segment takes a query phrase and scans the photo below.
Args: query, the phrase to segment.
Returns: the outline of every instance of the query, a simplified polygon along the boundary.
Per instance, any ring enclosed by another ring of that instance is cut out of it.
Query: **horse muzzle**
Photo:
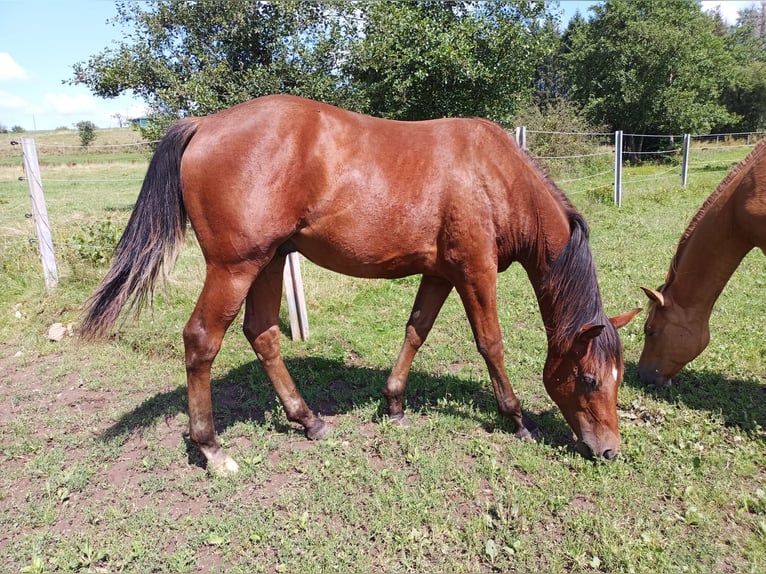
[[[615,460],[618,456],[620,451],[620,438],[618,434],[608,431],[605,436],[600,437],[586,435],[582,438],[576,437],[575,450],[584,457],[590,460],[601,459],[611,461]]]
[[[643,367],[639,364],[637,371],[639,380],[645,384],[650,384],[660,388],[667,388],[673,383],[672,378],[663,376],[656,368],[651,368]]]
[[[605,459],[603,460],[614,461],[619,455],[619,446],[616,448],[595,448],[595,449],[583,441],[577,441],[575,445],[576,451],[584,457],[590,460]]]

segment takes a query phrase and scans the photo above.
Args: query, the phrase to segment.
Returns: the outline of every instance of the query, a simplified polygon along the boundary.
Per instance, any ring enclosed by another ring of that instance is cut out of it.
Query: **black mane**
[[[555,311],[554,332],[548,334],[551,342],[558,349],[566,349],[571,345],[580,328],[588,323],[606,325],[601,335],[594,340],[592,352],[605,359],[620,359],[621,347],[616,331],[604,313],[596,271],[589,244],[589,229],[583,217],[573,209],[569,214],[571,234],[569,241],[552,264],[547,274],[543,279],[543,294],[549,298],[552,307]]]

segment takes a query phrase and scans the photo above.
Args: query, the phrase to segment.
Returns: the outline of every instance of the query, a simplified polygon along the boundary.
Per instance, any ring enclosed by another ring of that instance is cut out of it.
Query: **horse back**
[[[540,176],[531,170],[527,159],[504,130],[488,121],[472,119],[444,119],[415,122],[404,122],[374,118],[305,99],[281,95],[256,99],[204,118],[183,157],[182,176],[186,209],[204,250],[215,251],[216,247],[204,245],[205,237],[220,237],[223,232],[238,244],[236,252],[271,257],[275,249],[286,242],[320,264],[345,273],[366,276],[394,276],[434,271],[447,249],[476,245],[487,261],[497,258],[498,233],[505,235],[512,216],[521,221],[530,209],[529,194],[518,193]]]

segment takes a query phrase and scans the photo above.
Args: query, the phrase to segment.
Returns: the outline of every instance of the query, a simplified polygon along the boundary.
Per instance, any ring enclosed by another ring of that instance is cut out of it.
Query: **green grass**
[[[205,267],[193,239],[182,253],[165,291],[158,294],[153,312],[126,323],[111,341],[86,345],[71,337],[54,344],[45,336],[50,323],[78,323],[81,305],[106,270],[82,259],[73,238],[109,219],[117,227],[127,222],[147,162],[141,151],[128,158],[82,156],[42,168],[61,279],[57,290],[46,294],[32,226],[26,183],[15,180],[18,157],[0,167],[0,439],[0,570],[20,572],[86,571],[167,572],[758,572],[766,570],[766,434],[764,256],[751,252],[727,286],[712,315],[710,347],[666,391],[643,387],[634,377],[641,346],[642,315],[621,331],[628,366],[618,402],[624,453],[616,463],[591,463],[571,452],[567,425],[541,385],[545,338],[532,289],[518,265],[501,276],[499,289],[508,371],[525,407],[543,428],[544,441],[517,441],[498,417],[485,369],[456,295],[451,295],[415,363],[406,394],[413,427],[404,431],[385,420],[381,389],[398,351],[418,280],[358,280],[333,274],[302,261],[312,338],[301,343],[283,337],[284,358],[308,402],[336,425],[337,431],[327,442],[309,443],[286,419],[261,368],[236,326],[231,329],[213,369],[215,414],[222,441],[241,465],[240,475],[224,481],[206,474],[201,455],[188,444],[181,332],[200,287]],[[747,150],[710,149],[694,156],[687,189],[680,188],[680,172],[651,177],[669,168],[627,168],[622,208],[612,207],[597,188],[611,182],[562,184],[589,221],[605,307],[612,315],[646,303],[638,286],[661,284],[680,233],[703,200]]]

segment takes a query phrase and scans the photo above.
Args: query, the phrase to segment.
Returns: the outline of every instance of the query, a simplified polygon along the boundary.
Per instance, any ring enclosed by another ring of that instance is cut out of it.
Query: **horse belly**
[[[397,242],[392,242],[386,234],[382,234],[373,239],[368,236],[364,237],[358,235],[351,240],[339,236],[321,237],[301,233],[290,240],[297,251],[316,264],[330,270],[347,275],[364,278],[397,278],[415,274],[433,272],[435,268],[435,250],[425,245],[421,245],[416,248]]]

